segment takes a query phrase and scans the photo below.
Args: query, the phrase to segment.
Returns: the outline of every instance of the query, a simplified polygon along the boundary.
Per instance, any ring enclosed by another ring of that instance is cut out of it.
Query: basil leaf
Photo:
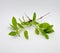
[[[13,32],[13,31],[8,34],[11,36],[16,36],[16,32]]]
[[[12,25],[16,27],[17,27],[17,22],[15,18],[16,17],[12,17]]]
[[[19,23],[16,24],[21,28],[25,28]]]
[[[29,39],[28,35],[28,31],[26,30],[25,29],[24,34],[25,38],[28,39]]]
[[[39,35],[39,31],[36,27],[35,29],[35,33],[38,35]]]
[[[34,11],[33,17],[33,21],[37,20],[36,19],[36,13]]]

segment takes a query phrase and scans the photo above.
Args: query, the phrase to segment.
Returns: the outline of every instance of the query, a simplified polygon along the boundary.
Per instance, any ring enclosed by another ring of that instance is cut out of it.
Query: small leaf
[[[16,36],[16,32],[13,32],[13,31],[8,34],[11,36]]]
[[[38,35],[39,35],[39,31],[36,27],[35,29],[35,33]]]
[[[17,23],[20,28],[25,28],[19,23]]]
[[[49,35],[48,37],[47,33],[45,33],[41,28],[40,30],[43,36],[47,39],[49,39]]]
[[[22,16],[23,21],[25,22],[24,16]]]
[[[37,20],[36,19],[36,13],[34,11],[33,17],[33,21]]]
[[[25,30],[24,33],[25,38],[28,39],[28,31]]]
[[[16,28],[17,26],[17,22],[15,18],[16,17],[12,17],[12,23]]]
[[[18,29],[14,26],[10,24],[10,26],[13,27],[11,28],[15,30]]]

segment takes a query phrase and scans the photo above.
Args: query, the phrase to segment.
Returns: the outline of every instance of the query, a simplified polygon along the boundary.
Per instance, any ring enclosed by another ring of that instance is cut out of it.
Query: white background
[[[0,53],[60,53],[60,0],[0,0]],[[10,22],[11,24],[11,20],[12,16],[15,16],[17,20],[20,16],[21,19],[21,16],[25,15],[25,12],[32,20],[32,16],[33,12],[36,12],[37,14],[37,18],[47,13],[48,12],[50,12],[50,14],[46,16],[41,20],[39,21],[42,22],[49,22],[49,23],[54,25],[54,28],[55,32],[51,34],[49,34],[49,38],[51,39],[47,40],[41,35],[37,36],[34,32],[34,28],[32,27],[27,29],[29,32],[29,40],[26,40],[24,37],[23,32],[21,33],[21,37],[12,37],[7,34],[10,32],[9,25]]]

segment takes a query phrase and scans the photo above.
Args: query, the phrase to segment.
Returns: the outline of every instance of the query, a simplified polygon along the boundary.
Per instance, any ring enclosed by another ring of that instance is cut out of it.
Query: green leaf
[[[48,37],[47,33],[45,33],[41,28],[40,30],[43,36],[47,39],[49,39],[49,35]]]
[[[39,31],[36,27],[35,29],[35,33],[38,35],[39,35]]]
[[[16,27],[17,27],[17,22],[15,18],[16,17],[12,17],[12,25]]]
[[[43,35],[44,35],[46,39],[49,39],[48,35],[47,34],[47,33],[51,33],[55,31],[51,28],[54,26],[47,23],[41,23],[39,26],[40,30],[42,34]]]
[[[36,13],[34,11],[33,17],[33,21],[37,20],[36,19]]]
[[[25,28],[19,23],[17,23],[20,28]]]
[[[24,33],[25,38],[28,39],[29,39],[28,35],[28,31],[25,30]]]
[[[11,36],[16,36],[16,32],[13,32],[13,31],[8,34]]]
[[[50,25],[47,23],[41,23],[39,26],[40,28],[47,29]]]
[[[39,26],[40,28],[48,32],[49,31],[53,31],[52,27],[54,26],[47,23],[41,23]]]
[[[38,26],[43,30],[45,31],[43,32],[50,33],[54,32],[55,31],[51,28],[54,26],[47,23],[43,23]]]

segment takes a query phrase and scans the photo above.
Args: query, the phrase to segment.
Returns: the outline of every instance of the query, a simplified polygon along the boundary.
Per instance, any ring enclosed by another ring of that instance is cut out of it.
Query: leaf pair
[[[20,23],[17,23],[17,21],[15,17],[12,17],[12,24],[10,24],[11,26],[15,30],[10,32],[9,34],[10,36],[16,36],[18,34],[19,35],[19,28],[24,28]],[[19,27],[19,28],[18,27]]]
[[[36,13],[34,11],[32,22],[33,20],[33,23],[35,26],[39,23],[37,22],[36,21]],[[35,33],[38,35],[39,35],[39,31],[37,26],[35,29]]]
[[[51,33],[55,31],[51,28],[54,26],[47,23],[42,23],[38,26],[46,32],[47,33]]]
[[[51,28],[54,26],[47,23],[41,23],[40,25],[39,23],[40,30],[43,36],[45,36],[46,39],[49,39],[48,35],[46,34],[51,33],[55,31]]]

